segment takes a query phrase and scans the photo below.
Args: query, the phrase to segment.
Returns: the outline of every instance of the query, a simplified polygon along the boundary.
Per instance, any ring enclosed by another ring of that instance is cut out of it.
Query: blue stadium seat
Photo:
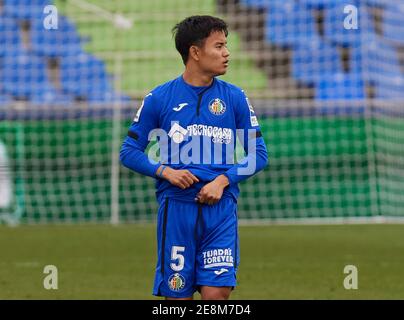
[[[248,7],[259,9],[266,9],[271,1],[273,2],[276,1],[282,1],[280,0],[240,0],[240,4],[245,6]]]
[[[356,0],[352,1],[345,1],[342,3],[337,3],[327,7],[324,11],[324,36],[329,40],[337,44],[347,46],[357,45],[362,43],[364,37],[366,37],[370,34],[376,34],[374,24],[366,6],[362,5]],[[358,12],[357,19],[358,17],[357,25],[357,29],[348,29],[344,22],[352,23],[353,22],[343,10],[348,9],[348,4],[357,8]]]
[[[404,77],[402,74],[401,76],[391,77],[383,77],[376,83],[374,92],[375,94],[375,98],[380,99],[404,99]]]
[[[268,9],[269,6],[277,2],[283,3],[289,1],[291,2],[296,1],[301,1],[299,0],[239,0],[239,3],[243,6],[258,9]],[[333,1],[331,0],[322,0],[324,1]]]
[[[404,2],[400,2],[396,1],[398,2],[388,4],[384,9],[383,20],[382,28],[384,37],[392,42],[396,45],[400,45],[400,46],[404,45],[404,25],[403,21],[404,13]]]
[[[362,113],[365,108],[366,88],[364,82],[358,74],[337,73],[332,75],[326,75],[323,79],[319,81],[316,87],[315,99],[320,103],[320,111],[333,114],[357,112]]]
[[[378,7],[383,7],[387,5],[392,3],[396,3],[398,1],[396,0],[365,0],[366,4],[367,4],[371,6]]]
[[[380,79],[389,77],[393,78],[402,76],[402,68],[396,48],[390,45],[381,37],[373,37],[363,42],[363,47],[357,47],[352,49],[359,51],[356,55],[361,57],[362,62],[361,67],[365,80],[371,83],[376,83],[380,81]]]
[[[55,57],[69,54],[73,55],[78,54],[82,51],[80,35],[78,33],[74,24],[69,21],[67,17],[59,15],[58,24],[58,29],[52,29],[48,30],[43,27],[43,20],[42,16],[36,17],[31,19],[31,29],[30,33],[31,37],[32,49],[37,54],[51,57]]]
[[[57,95],[57,93],[49,81],[46,71],[46,67],[42,59],[27,52],[23,51],[14,51],[16,52],[5,55],[1,76],[2,78],[3,90],[17,99],[24,99],[29,100],[36,99],[36,97],[47,96],[46,100],[49,102],[56,101],[61,101],[61,97]],[[53,96],[53,101],[51,98]]]
[[[328,6],[330,6],[334,4],[340,2],[345,1],[347,0],[299,0],[299,2],[307,7],[311,8],[315,8],[322,9]]]
[[[49,0],[3,0],[4,14],[21,20],[28,20],[35,16],[37,16],[40,12],[42,15],[44,7],[53,3]]]
[[[93,92],[87,97],[87,101],[91,104],[110,103],[108,104],[117,102],[126,103],[131,102],[131,98],[128,96],[124,94],[118,93],[111,90],[112,91],[97,92]]]
[[[295,79],[309,85],[313,85],[325,74],[341,73],[343,70],[340,55],[337,48],[318,39],[312,39],[312,40],[304,43],[300,43],[294,46],[292,60],[292,74]]]
[[[51,104],[54,105],[64,105],[72,104],[74,100],[73,97],[67,95],[57,91],[55,88],[48,83],[44,82],[40,89],[35,91],[30,97],[30,102],[34,104],[43,105]]]
[[[284,1],[271,1],[268,5],[268,12],[266,17],[265,36],[266,41],[281,46],[291,46],[300,42],[305,42],[314,37],[319,39],[319,35],[317,32],[316,24],[311,10],[299,3],[291,0],[286,0]]]
[[[366,98],[366,94],[365,85],[360,75],[356,74],[340,73],[336,73],[334,74],[329,74],[325,75],[322,79],[318,81],[316,88],[316,94],[315,98],[318,100],[341,100],[362,99]]]
[[[114,92],[110,84],[110,77],[106,71],[104,62],[90,54],[84,52],[77,56],[66,56],[61,58],[61,80],[62,88],[65,93],[73,95],[77,98],[86,99],[90,99],[97,96],[102,98],[106,92]]]
[[[5,106],[11,103],[12,101],[12,100],[8,95],[0,94],[0,106]]]
[[[16,21],[12,18],[0,15],[0,57],[5,55],[9,51],[14,51],[22,48],[22,44],[21,39],[20,30]]]
[[[3,90],[16,98],[29,100],[31,96],[38,92],[41,92],[42,88],[47,85],[51,86],[48,79],[46,71],[46,67],[43,60],[24,51],[17,51],[6,54],[4,57],[2,76]]]

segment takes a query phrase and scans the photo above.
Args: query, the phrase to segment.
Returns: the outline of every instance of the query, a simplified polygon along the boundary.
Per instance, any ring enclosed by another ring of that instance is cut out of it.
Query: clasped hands
[[[212,181],[208,183],[200,190],[195,199],[199,203],[207,204],[212,205],[218,202],[221,198],[223,194],[224,188],[229,185],[229,181],[227,177],[222,174],[217,177]],[[167,167],[160,166],[156,173],[159,177],[160,176],[168,181],[172,184],[182,189],[186,189],[195,183],[199,182],[199,179],[188,170],[176,170],[166,166]],[[163,171],[161,175],[162,169]]]

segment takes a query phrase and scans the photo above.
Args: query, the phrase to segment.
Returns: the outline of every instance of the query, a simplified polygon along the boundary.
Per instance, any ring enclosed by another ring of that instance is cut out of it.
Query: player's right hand
[[[176,186],[182,189],[185,189],[189,187],[193,184],[200,181],[199,180],[199,179],[188,170],[176,170],[169,167],[168,167],[164,170],[163,174],[163,178],[164,178],[170,182],[171,184]]]

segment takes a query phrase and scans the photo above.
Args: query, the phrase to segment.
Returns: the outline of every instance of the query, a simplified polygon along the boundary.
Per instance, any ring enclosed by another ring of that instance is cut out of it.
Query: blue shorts
[[[158,255],[153,293],[152,295],[177,298],[183,298],[192,296],[199,286],[236,286],[236,273],[239,262],[239,248],[237,210],[237,203],[233,198],[225,197],[214,205],[207,205],[167,198],[162,200],[159,208],[157,225]]]

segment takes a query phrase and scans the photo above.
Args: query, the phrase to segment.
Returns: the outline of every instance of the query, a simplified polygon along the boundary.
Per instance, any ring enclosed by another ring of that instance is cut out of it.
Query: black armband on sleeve
[[[127,135],[132,138],[136,140],[138,140],[138,138],[139,138],[137,134],[131,131],[130,132],[129,130]]]

